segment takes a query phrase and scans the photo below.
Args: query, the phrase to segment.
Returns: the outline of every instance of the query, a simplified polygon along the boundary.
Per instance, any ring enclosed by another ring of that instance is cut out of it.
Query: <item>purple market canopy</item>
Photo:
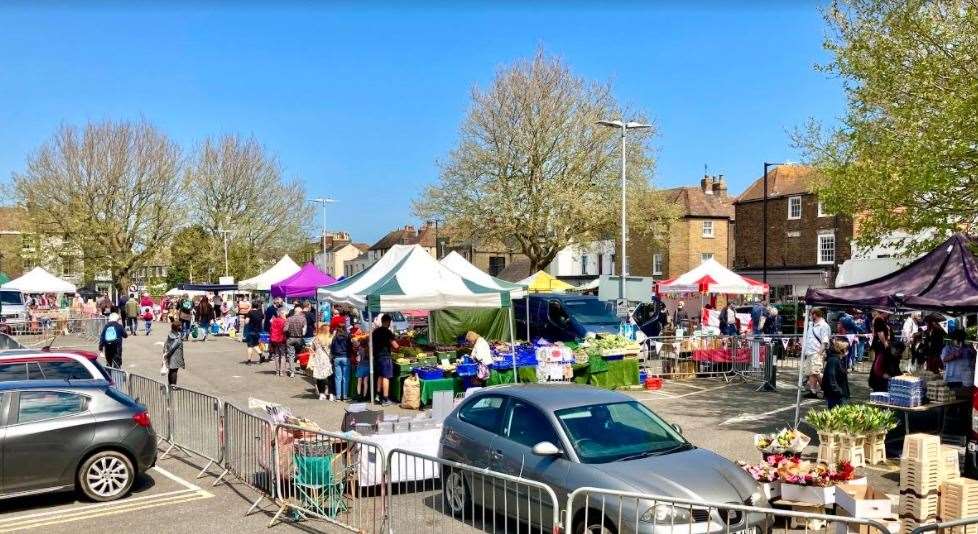
[[[291,276],[277,283],[271,285],[271,296],[278,297],[298,298],[305,297],[315,297],[317,292],[318,288],[331,285],[337,280],[328,274],[322,272],[312,263],[307,263],[297,272]]]
[[[927,254],[893,273],[877,279],[850,286],[831,289],[809,289],[806,295],[806,303],[811,305],[850,306],[956,312],[960,313],[978,311],[978,262],[972,249],[978,246],[978,241],[962,234],[955,234],[944,243]]]

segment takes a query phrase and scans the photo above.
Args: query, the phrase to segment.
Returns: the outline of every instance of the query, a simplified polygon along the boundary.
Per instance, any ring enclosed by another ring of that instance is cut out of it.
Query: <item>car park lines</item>
[[[180,489],[166,491],[150,495],[134,496],[116,501],[103,503],[77,503],[47,511],[23,513],[7,517],[0,515],[0,532],[12,532],[63,524],[144,510],[164,506],[174,506],[193,501],[214,497],[213,494],[179,477],[160,467],[154,467],[148,473],[160,475],[179,485]]]

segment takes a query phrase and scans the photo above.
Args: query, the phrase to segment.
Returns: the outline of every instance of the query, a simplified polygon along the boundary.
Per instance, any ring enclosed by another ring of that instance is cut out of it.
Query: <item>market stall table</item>
[[[941,410],[941,414],[940,418],[941,424],[937,435],[942,436],[945,428],[948,408],[952,406],[969,404],[971,399],[959,399],[946,402],[925,404],[913,407],[909,407],[887,404],[876,402],[870,402],[870,404],[903,413],[904,427],[905,434],[911,434],[910,427],[910,413],[924,413],[939,409]]]
[[[424,379],[420,380],[420,385],[421,389],[420,398],[421,405],[429,405],[436,391],[451,391],[454,393],[459,393],[464,391],[461,378],[456,377],[447,377],[439,379]]]
[[[574,365],[574,382],[580,384],[588,384],[607,389],[616,389],[631,386],[638,385],[639,364],[637,358],[624,358],[620,360],[604,361],[607,371],[596,371],[592,364]]]
[[[488,378],[486,386],[514,383],[512,368],[504,370],[491,370],[489,380]],[[518,367],[518,377],[520,383],[536,383],[538,378],[535,366],[528,366],[526,367]]]

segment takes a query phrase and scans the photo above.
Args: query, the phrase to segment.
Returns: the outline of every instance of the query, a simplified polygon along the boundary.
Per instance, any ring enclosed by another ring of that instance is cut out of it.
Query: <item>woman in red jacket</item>
[[[277,374],[281,376],[283,361],[286,357],[287,353],[285,327],[286,323],[285,314],[286,316],[285,308],[281,306],[276,314],[270,321],[269,331],[270,353],[270,357],[275,359],[276,363]]]

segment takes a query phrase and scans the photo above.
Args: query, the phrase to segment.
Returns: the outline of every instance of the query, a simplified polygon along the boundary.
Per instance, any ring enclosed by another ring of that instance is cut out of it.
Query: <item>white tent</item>
[[[767,284],[740,275],[726,268],[714,259],[710,258],[691,270],[673,279],[661,281],[656,284],[656,292],[662,294],[693,293],[748,294],[765,294],[769,291]]]
[[[187,295],[193,297],[208,295],[209,293],[204,291],[190,290],[184,290],[174,287],[167,291],[164,295],[167,296],[180,296]]]
[[[419,245],[394,245],[385,255],[368,269],[354,276],[318,290],[319,298],[335,304],[341,303],[363,308],[368,307],[373,312],[413,310],[435,310],[449,308],[497,308],[510,306],[509,292],[495,287],[487,287],[462,277],[440,263]]]
[[[55,276],[40,267],[36,267],[20,277],[3,284],[0,288],[17,290],[23,293],[74,293],[78,290],[75,285],[70,283]]]
[[[270,291],[271,285],[282,281],[298,272],[301,268],[286,254],[274,265],[264,272],[254,277],[239,282],[238,286],[239,290],[246,291]]]
[[[446,256],[440,260],[440,263],[463,278],[469,280],[486,287],[497,289],[501,291],[509,291],[511,298],[515,299],[524,297],[527,291],[523,286],[496,278],[483,271],[471,263],[462,256],[453,250]]]

